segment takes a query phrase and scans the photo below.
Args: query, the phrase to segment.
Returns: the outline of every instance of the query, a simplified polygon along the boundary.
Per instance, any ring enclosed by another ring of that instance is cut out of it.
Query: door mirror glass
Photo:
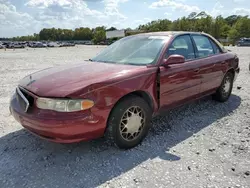
[[[181,64],[185,62],[185,60],[184,56],[180,55],[171,55],[166,59],[164,59],[162,64],[163,66],[167,66],[173,64]]]

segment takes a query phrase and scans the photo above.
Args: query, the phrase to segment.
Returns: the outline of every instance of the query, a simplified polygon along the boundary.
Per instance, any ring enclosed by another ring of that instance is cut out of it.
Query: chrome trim
[[[21,97],[24,101],[26,104],[25,111],[26,113],[30,104],[29,103],[29,102],[26,98],[18,87],[17,88],[16,90],[17,92]]]

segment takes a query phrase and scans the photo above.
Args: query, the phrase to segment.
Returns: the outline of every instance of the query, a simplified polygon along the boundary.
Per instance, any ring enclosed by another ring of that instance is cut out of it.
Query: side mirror
[[[162,64],[163,66],[167,66],[173,64],[181,64],[185,62],[185,57],[181,55],[171,55],[166,59],[164,59]]]

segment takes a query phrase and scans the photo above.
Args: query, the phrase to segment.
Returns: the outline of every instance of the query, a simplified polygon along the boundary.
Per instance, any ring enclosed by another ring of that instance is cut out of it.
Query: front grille
[[[17,88],[16,90],[17,100],[21,108],[24,112],[27,112],[29,108],[33,106],[34,100],[35,99],[22,89],[21,88]]]

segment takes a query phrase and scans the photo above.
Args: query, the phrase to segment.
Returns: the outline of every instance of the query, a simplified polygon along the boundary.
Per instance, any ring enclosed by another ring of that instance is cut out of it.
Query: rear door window
[[[211,43],[213,47],[215,55],[216,54],[220,54],[221,52],[220,48],[218,46],[214,41],[210,40]]]
[[[194,41],[197,48],[197,58],[202,58],[210,56],[215,54],[214,51],[212,44],[209,39],[205,36],[199,35],[194,35],[192,36]]]

